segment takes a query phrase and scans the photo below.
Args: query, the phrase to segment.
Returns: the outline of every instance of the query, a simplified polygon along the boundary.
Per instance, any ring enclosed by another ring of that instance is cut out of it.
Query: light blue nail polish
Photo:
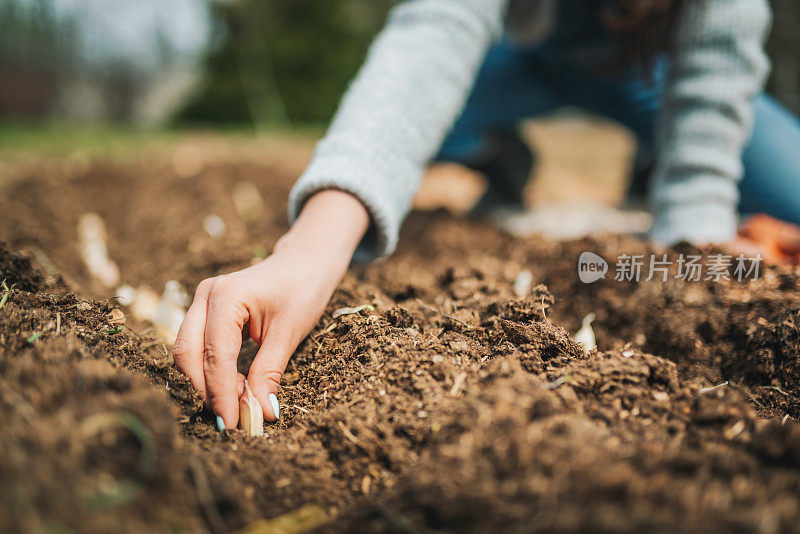
[[[275,418],[278,419],[280,415],[280,410],[278,400],[275,394],[271,393],[268,397],[271,406],[274,414]]]
[[[216,416],[216,423],[217,427],[220,432],[224,431],[226,429],[224,421],[221,416]]]

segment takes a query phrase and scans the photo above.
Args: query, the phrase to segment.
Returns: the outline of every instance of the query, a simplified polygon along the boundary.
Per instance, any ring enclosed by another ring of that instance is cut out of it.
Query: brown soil
[[[168,160],[27,166],[4,184],[0,202],[0,273],[9,288],[0,316],[0,531],[114,532],[271,530],[279,524],[256,521],[276,517],[286,532],[315,526],[326,532],[376,531],[665,532],[800,532],[800,284],[798,274],[769,268],[757,282],[615,282],[613,276],[588,286],[577,279],[577,255],[588,249],[611,260],[621,253],[662,253],[639,241],[616,238],[565,243],[509,238],[486,225],[435,212],[414,214],[406,225],[398,253],[386,262],[353,269],[343,281],[318,326],[291,360],[280,395],[282,421],[267,427],[265,438],[248,438],[237,432],[219,434],[188,384],[144,326],[131,322],[121,333],[108,319],[115,302],[84,270],[76,249],[76,219],[85,211],[99,212],[108,226],[111,256],[118,262],[125,282],[159,289],[171,278],[193,287],[203,278],[247,265],[285,229],[285,199],[299,166],[219,159],[179,173]],[[257,183],[267,203],[267,214],[254,224],[238,220],[230,195],[233,184],[244,179]],[[570,335],[591,311],[600,349],[585,356]],[[211,212],[224,218],[231,234],[225,244],[203,233],[201,222]],[[536,286],[526,298],[516,299],[511,285],[522,268],[532,270]],[[370,303],[376,310],[332,320],[334,309]]]

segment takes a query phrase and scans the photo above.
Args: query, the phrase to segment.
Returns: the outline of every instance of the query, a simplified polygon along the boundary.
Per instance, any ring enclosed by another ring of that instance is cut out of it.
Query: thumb
[[[260,402],[264,412],[265,421],[276,421],[280,416],[280,408],[277,396],[279,390],[281,377],[295,348],[290,340],[293,339],[289,330],[278,327],[274,322],[262,342],[260,348],[250,368],[248,376],[248,382],[254,395]]]

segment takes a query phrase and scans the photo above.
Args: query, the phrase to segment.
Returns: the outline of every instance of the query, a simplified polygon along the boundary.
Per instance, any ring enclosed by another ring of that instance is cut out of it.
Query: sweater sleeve
[[[708,0],[693,3],[681,24],[677,49],[670,72],[657,133],[658,153],[651,196],[655,218],[651,236],[658,241],[671,244],[684,239],[697,243],[726,242],[736,234],[738,192],[737,183],[742,177],[742,152],[752,130],[752,100],[762,89],[769,65],[763,46],[771,22],[771,14],[766,0]]]
[[[409,209],[420,182],[425,164],[432,158],[467,97],[483,58],[491,43],[501,36],[507,0],[410,0],[392,9],[386,26],[372,44],[366,61],[346,93],[327,135],[318,143],[312,161],[291,192],[289,202],[289,214],[292,221],[297,217],[306,199],[319,190],[333,188],[351,193],[365,205],[371,215],[371,227],[356,253],[357,262],[390,254],[396,245],[400,226]]]

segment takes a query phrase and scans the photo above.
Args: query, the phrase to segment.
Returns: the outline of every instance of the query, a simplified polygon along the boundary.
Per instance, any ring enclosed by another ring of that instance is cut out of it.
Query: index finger
[[[190,380],[195,389],[199,392],[203,401],[207,402],[208,396],[206,388],[203,366],[203,348],[207,308],[207,301],[210,288],[213,284],[213,279],[208,279],[201,282],[197,287],[193,301],[180,327],[173,349],[173,357],[176,365]]]
[[[206,387],[211,408],[217,416],[222,418],[225,428],[235,428],[238,422],[239,413],[237,367],[236,363],[241,346],[242,329],[248,318],[248,313],[245,308],[235,303],[230,294],[222,289],[218,290],[212,289],[208,299],[204,338],[203,364]]]

